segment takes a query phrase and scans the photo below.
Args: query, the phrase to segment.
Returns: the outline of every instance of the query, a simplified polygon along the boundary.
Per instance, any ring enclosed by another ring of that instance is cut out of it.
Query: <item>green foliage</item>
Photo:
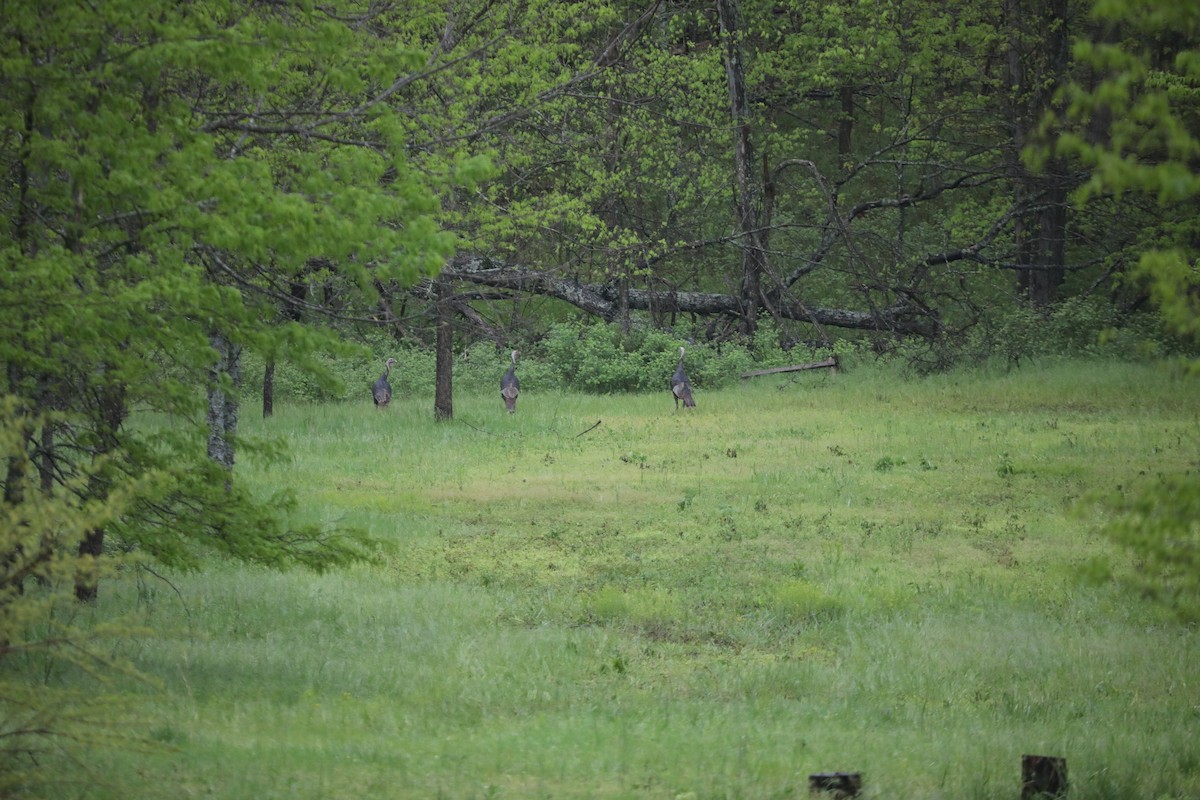
[[[1026,303],[998,302],[984,312],[977,323],[961,334],[944,336],[931,340],[909,338],[891,346],[891,354],[905,363],[917,374],[926,375],[953,369],[957,366],[995,361],[1018,366],[1035,359],[1082,358],[1134,360],[1192,357],[1198,352],[1197,342],[1167,324],[1162,314],[1152,310],[1123,311],[1106,298],[1091,296],[1075,296],[1040,309]],[[853,354],[859,349],[849,342],[841,342],[837,348]]]
[[[1042,109],[1050,95],[1042,11],[1028,2],[1008,11],[993,2],[947,10],[936,4],[788,1],[780,3],[741,2],[748,88],[753,100],[748,129],[773,201],[769,247],[778,290],[808,305],[854,309],[883,308],[912,299],[955,332],[1012,301],[1011,234],[1015,204],[1039,202],[1012,181],[1013,106]],[[473,192],[449,192],[440,219],[461,233],[465,248],[583,282],[656,291],[699,289],[737,294],[740,260],[729,242],[731,127],[715,123],[730,113],[720,34],[712,15],[687,5],[657,8],[655,21],[617,49],[603,50],[618,20],[631,23],[636,7],[599,1],[549,10],[541,3],[517,3],[504,15],[483,15],[464,28],[436,4],[415,3],[411,21],[395,20],[397,37],[410,42],[440,31],[434,73],[402,90],[406,107],[420,110],[404,123],[415,160],[436,172],[461,153],[462,141],[477,142],[493,156],[500,173]],[[1066,258],[1072,269],[1068,293],[1112,283],[1107,270],[1121,261],[1117,252],[1141,227],[1140,218],[1109,206],[1103,215],[1091,207],[1072,222]],[[535,342],[547,320],[560,318],[563,304],[516,300],[511,337]],[[636,386],[635,365],[613,361],[579,386]],[[941,369],[961,356],[957,332],[933,359]],[[1025,79],[1010,75],[1006,63],[1019,54]],[[822,340],[844,334],[826,329],[798,338]],[[1075,11],[1059,22],[1078,30]],[[469,18],[472,1],[455,7]],[[634,326],[648,320],[635,312]]]
[[[1200,621],[1200,482],[1193,471],[1140,480],[1108,498],[1103,507],[1113,517],[1105,526],[1106,535],[1135,555],[1137,562],[1134,570],[1116,576],[1134,589],[1171,607],[1184,619],[1193,622]]]
[[[114,641],[144,635],[144,631],[114,618],[97,622],[78,610],[74,593],[78,581],[93,583],[131,562],[117,555],[98,561],[78,554],[79,544],[95,526],[108,524],[122,515],[136,488],[128,485],[117,486],[104,501],[83,501],[79,485],[44,494],[35,468],[24,452],[24,429],[39,422],[14,413],[16,398],[2,397],[0,410],[0,463],[7,465],[6,498],[0,510],[0,665],[0,796],[43,796],[62,779],[57,759],[63,754],[82,762],[87,750],[108,746],[144,750],[147,743],[133,729],[125,701],[112,692],[117,680],[141,677],[131,665],[112,654]],[[63,681],[64,676],[77,676],[78,680]]]
[[[18,0],[4,5],[0,26],[0,158],[5,177],[0,187],[0,395],[2,517],[0,524],[0,753],[0,795],[30,789],[29,772],[62,763],[57,756],[122,731],[99,683],[60,688],[47,678],[69,673],[115,678],[123,667],[97,644],[115,630],[102,621],[76,628],[88,611],[75,605],[130,557],[188,571],[220,557],[276,567],[300,565],[323,571],[366,556],[369,544],[361,532],[329,520],[311,524],[295,517],[296,496],[288,486],[257,492],[209,456],[206,392],[237,396],[237,361],[214,367],[237,347],[283,359],[326,388],[339,376],[320,362],[325,353],[346,353],[330,330],[271,324],[290,280],[310,265],[323,263],[328,284],[372,295],[376,282],[406,284],[437,270],[454,247],[453,236],[436,225],[442,191],[474,185],[488,165],[465,154],[444,170],[414,169],[407,159],[401,112],[382,101],[386,87],[427,61],[421,50],[394,42],[383,29],[306,4],[108,2],[96,5]],[[228,428],[223,432],[245,463],[281,463],[280,448]],[[78,556],[83,541],[99,550],[95,558]]]
[[[1075,297],[1041,310],[1027,305],[1017,306],[999,318],[995,325],[975,332],[967,342],[967,348],[1000,356],[1010,362],[1043,357],[1097,357],[1127,359],[1156,358],[1180,351],[1185,344],[1163,327],[1159,318],[1150,313],[1123,314],[1104,299]]]
[[[1193,344],[1200,343],[1200,194],[1200,47],[1200,5],[1191,0],[1096,0],[1091,13],[1107,34],[1077,43],[1075,56],[1094,70],[1098,81],[1067,87],[1066,130],[1057,135],[1057,151],[1076,157],[1091,170],[1089,181],[1075,194],[1080,201],[1105,193],[1148,196],[1160,209],[1159,219],[1142,238],[1144,247],[1129,282],[1147,286],[1168,328]],[[1106,530],[1142,560],[1141,586],[1193,618],[1200,608],[1197,533],[1200,528],[1200,496],[1194,474],[1171,475],[1131,490],[1112,505],[1116,515]],[[1105,121],[1098,137],[1094,121]]]
[[[1200,301],[1196,300],[1200,292],[1200,261],[1195,260],[1197,254],[1178,249],[1150,251],[1144,254],[1139,262],[1135,277],[1149,283],[1151,295],[1159,310],[1164,321],[1170,329],[1193,342],[1200,343]]]
[[[630,392],[669,388],[669,379],[675,368],[679,345],[667,332],[645,329],[624,336],[617,326],[600,323],[585,325],[555,325],[550,331],[545,343],[546,352],[564,386],[595,393]]]
[[[1075,194],[1080,203],[1102,194],[1146,196],[1158,205],[1158,219],[1140,239],[1142,248],[1129,282],[1147,285],[1170,328],[1194,340],[1200,332],[1200,305],[1197,301],[1200,223],[1196,212],[1200,191],[1200,176],[1195,167],[1200,150],[1200,52],[1195,45],[1200,29],[1200,15],[1195,2],[1102,0],[1093,5],[1093,16],[1100,25],[1125,35],[1078,41],[1074,56],[1094,70],[1099,79],[1094,85],[1072,85],[1065,90],[1067,104],[1055,144],[1058,152],[1078,159],[1091,170],[1089,179]],[[1099,136],[1090,128],[1097,119],[1105,121]],[[1030,150],[1033,160],[1045,156],[1045,151]]]
[[[454,237],[437,225],[441,191],[474,185],[487,165],[464,155],[444,170],[414,169],[407,159],[402,114],[380,96],[400,73],[426,63],[421,51],[388,39],[385,27],[360,25],[307,4],[283,7],[202,2],[189,4],[114,2],[95,8],[60,2],[7,4],[0,26],[0,124],[14,135],[0,139],[0,154],[10,179],[0,188],[5,224],[0,240],[0,307],[0,361],[4,391],[20,399],[10,413],[25,420],[42,407],[55,412],[25,430],[25,451],[45,460],[47,481],[74,487],[96,504],[121,487],[134,494],[104,531],[121,544],[178,566],[195,566],[203,550],[268,564],[334,565],[360,551],[356,535],[292,525],[283,519],[292,504],[286,494],[256,498],[207,455],[213,442],[204,414],[208,391],[237,397],[237,362],[217,367],[236,348],[285,361],[296,373],[296,392],[313,398],[327,396],[349,378],[337,361],[351,352],[332,329],[274,324],[279,287],[318,262],[329,285],[373,295],[375,283],[402,285],[437,270],[454,248]],[[240,455],[279,456],[271,447],[238,436],[232,425],[221,434]],[[158,410],[169,420],[157,428],[132,430],[126,423],[133,408]]]
[[[585,324],[557,324],[552,327],[544,343],[544,348],[560,387],[598,393],[667,391],[678,360],[680,346],[686,347],[685,368],[694,387],[698,389],[715,387],[728,383],[752,363],[752,355],[741,345],[725,343],[718,348],[711,345],[685,343],[666,331],[644,328],[623,334],[617,326],[600,323]]]
[[[1146,192],[1166,206],[1193,198],[1200,192],[1200,176],[1186,166],[1200,153],[1200,131],[1196,126],[1196,113],[1200,106],[1200,77],[1196,34],[1200,29],[1200,16],[1195,3],[1170,0],[1099,0],[1093,4],[1093,16],[1099,24],[1125,35],[1076,43],[1075,57],[1096,70],[1101,80],[1093,87],[1075,86],[1068,88],[1067,120],[1084,122],[1098,115],[1106,120],[1107,129],[1100,140],[1073,129],[1064,131],[1057,140],[1060,151],[1079,157],[1092,169],[1090,181],[1080,190],[1084,196],[1104,192]],[[1161,50],[1154,54],[1145,43],[1156,42]]]

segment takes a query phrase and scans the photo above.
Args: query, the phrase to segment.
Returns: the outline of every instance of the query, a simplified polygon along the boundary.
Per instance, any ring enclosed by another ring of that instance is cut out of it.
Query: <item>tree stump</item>
[[[1065,797],[1068,788],[1066,759],[1058,757],[1033,755],[1023,755],[1022,760],[1022,800],[1033,800],[1043,798]]]
[[[823,773],[810,774],[809,779],[810,794],[826,793],[835,800],[840,800],[857,796],[862,787],[861,773],[829,772]]]

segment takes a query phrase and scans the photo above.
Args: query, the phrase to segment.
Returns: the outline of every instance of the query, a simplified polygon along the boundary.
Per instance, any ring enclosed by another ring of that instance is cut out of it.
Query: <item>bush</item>
[[[513,349],[521,351],[517,363],[517,374],[520,380],[522,391],[537,391],[556,387],[557,378],[553,371],[540,356],[536,348],[518,343],[502,349],[489,340],[473,343],[455,356],[454,373],[454,388],[480,392],[494,391],[498,396],[500,379],[511,363],[510,356]]]
[[[1020,306],[1003,315],[993,326],[986,327],[982,339],[978,333],[973,343],[986,353],[1001,356],[1012,363],[1024,358],[1053,357],[1108,357],[1131,359],[1157,356],[1179,350],[1179,345],[1152,314],[1124,313],[1102,299],[1091,297],[1074,297],[1046,309]]]
[[[658,331],[622,336],[619,327],[600,323],[582,325],[559,324],[552,327],[545,343],[546,354],[562,386],[589,392],[604,393],[645,391],[662,388],[662,382],[668,379],[675,367],[672,360],[668,367],[665,353],[679,346],[666,334]]]
[[[397,345],[391,337],[380,331],[372,333],[336,350],[328,350],[299,357],[286,354],[277,359],[274,377],[275,401],[311,403],[339,401],[369,400],[371,384],[383,373],[386,359],[391,356],[396,359],[390,378],[397,397],[415,391],[428,391],[432,397],[435,374],[435,356],[433,352],[408,345]],[[259,353],[247,352],[243,358],[243,387],[247,398],[261,398],[262,383],[265,358]]]
[[[700,344],[690,343],[667,331],[655,329],[642,329],[623,334],[617,326],[600,323],[554,325],[545,341],[545,351],[549,366],[560,387],[599,393],[660,391],[667,389],[678,360],[680,346],[686,347],[685,366],[692,384],[699,388],[715,388],[737,380],[741,373],[762,362],[755,356],[768,352],[773,363],[790,357],[775,345],[768,344],[770,337],[760,337],[756,354],[740,343]]]
[[[1103,529],[1109,538],[1131,552],[1137,559],[1136,570],[1119,578],[1134,590],[1156,599],[1171,608],[1187,622],[1200,622],[1200,488],[1193,475],[1161,475],[1102,499],[1100,506],[1107,519]]]

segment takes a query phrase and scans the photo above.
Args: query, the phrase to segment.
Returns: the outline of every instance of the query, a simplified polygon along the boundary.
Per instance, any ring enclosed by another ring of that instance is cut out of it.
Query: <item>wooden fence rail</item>
[[[824,360],[802,364],[779,367],[742,373],[740,378],[745,379],[758,376],[824,368],[828,368],[832,371],[836,372],[839,366],[838,356],[834,355]]]

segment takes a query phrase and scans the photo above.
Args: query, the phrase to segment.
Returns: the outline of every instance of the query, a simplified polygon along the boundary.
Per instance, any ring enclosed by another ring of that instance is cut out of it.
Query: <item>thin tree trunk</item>
[[[614,97],[609,99],[607,116],[605,123],[605,165],[610,177],[616,175],[621,165],[621,139],[619,122],[623,105]],[[628,294],[630,278],[623,252],[617,250],[609,253],[608,270],[616,284],[618,292],[618,306],[619,324],[622,332],[629,333],[632,324],[628,302]],[[616,231],[621,223],[617,211],[619,200],[615,191],[604,199],[603,218],[610,231]]]
[[[1032,303],[1037,306],[1047,306],[1058,300],[1058,292],[1065,279],[1065,246],[1067,219],[1067,192],[1065,184],[1064,166],[1060,160],[1054,159],[1048,164],[1048,171],[1041,181],[1046,193],[1046,205],[1038,214],[1037,245],[1037,258],[1035,263],[1039,268],[1031,275],[1029,296]]]
[[[99,578],[96,568],[102,555],[105,536],[105,529],[101,527],[96,527],[89,530],[80,544],[78,550],[80,560],[76,569],[74,593],[77,601],[83,603],[93,602],[98,598]]]
[[[263,383],[262,388],[262,411],[264,419],[273,416],[273,401],[274,377],[276,364],[274,359],[268,359],[264,367]]]
[[[453,418],[453,326],[452,305],[449,286],[446,282],[440,280],[435,283],[436,301],[436,367],[434,416],[436,421],[445,421]]]
[[[283,312],[285,317],[288,321],[298,323],[302,318],[302,308],[307,299],[309,289],[306,272],[302,268],[290,281],[289,296],[285,301]],[[273,416],[274,394],[274,380],[276,364],[275,358],[271,357],[266,362],[264,369],[262,390],[263,404],[263,417],[267,418]]]
[[[1042,174],[1036,176],[1037,184],[1046,197],[1037,218],[1036,272],[1030,278],[1030,300],[1037,306],[1049,305],[1057,300],[1059,290],[1065,279],[1065,245],[1068,216],[1067,210],[1068,180],[1066,165],[1062,159],[1056,158],[1050,160]],[[1039,117],[1052,102],[1053,92],[1066,81],[1070,60],[1069,8],[1067,0],[1054,0],[1041,10],[1041,25],[1048,76],[1052,84],[1040,94],[1036,112]]]
[[[121,385],[105,384],[96,387],[95,396],[97,400],[96,421],[97,445],[94,462],[99,461],[109,454],[117,450],[119,445],[119,432],[128,413],[125,387]],[[106,531],[102,526],[96,526],[87,531],[78,548],[79,562],[76,567],[75,582],[75,596],[79,602],[93,602],[97,598],[99,585],[98,562],[102,558]],[[89,477],[87,493],[90,500],[106,500],[112,487],[106,467],[101,466]]]

